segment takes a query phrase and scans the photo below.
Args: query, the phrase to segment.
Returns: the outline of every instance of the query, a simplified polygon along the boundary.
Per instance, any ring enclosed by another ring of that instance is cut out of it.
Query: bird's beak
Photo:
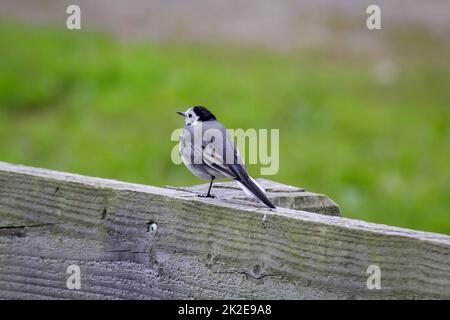
[[[178,114],[184,117],[186,117],[184,112],[175,112]]]

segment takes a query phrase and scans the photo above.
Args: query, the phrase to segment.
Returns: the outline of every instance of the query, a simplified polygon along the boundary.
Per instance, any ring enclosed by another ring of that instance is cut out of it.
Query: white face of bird
[[[177,113],[185,118],[185,125],[195,125],[197,122],[198,124],[199,116],[194,112],[194,108],[190,108],[185,112],[177,112]]]

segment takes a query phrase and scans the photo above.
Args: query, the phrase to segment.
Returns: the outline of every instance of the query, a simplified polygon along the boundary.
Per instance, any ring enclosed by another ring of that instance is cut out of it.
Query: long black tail
[[[275,205],[268,199],[265,193],[265,191],[254,179],[247,175],[247,177],[242,177],[239,179],[235,179],[244,191],[247,194],[254,197],[262,202],[267,206],[271,208],[276,209]]]

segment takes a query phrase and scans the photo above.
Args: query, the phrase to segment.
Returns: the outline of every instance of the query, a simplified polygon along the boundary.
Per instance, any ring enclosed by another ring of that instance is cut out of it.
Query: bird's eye
[[[192,114],[189,114],[188,117],[191,118],[192,116]]]

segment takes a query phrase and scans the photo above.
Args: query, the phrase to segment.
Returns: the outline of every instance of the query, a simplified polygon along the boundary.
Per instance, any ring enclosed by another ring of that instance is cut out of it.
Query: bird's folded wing
[[[223,155],[223,146],[217,146],[215,142],[207,143],[203,145],[203,162],[213,169],[219,171],[224,175],[234,179],[245,181],[248,177],[247,171],[244,165],[238,150],[235,146],[232,140],[228,136],[225,138],[227,143],[226,150],[232,152],[228,155],[232,157],[230,159]]]
[[[213,169],[218,171],[224,175],[229,177],[232,178],[236,178],[236,176],[230,168],[226,163],[225,158],[214,146],[211,142],[205,146],[203,150],[203,159],[204,163]]]

